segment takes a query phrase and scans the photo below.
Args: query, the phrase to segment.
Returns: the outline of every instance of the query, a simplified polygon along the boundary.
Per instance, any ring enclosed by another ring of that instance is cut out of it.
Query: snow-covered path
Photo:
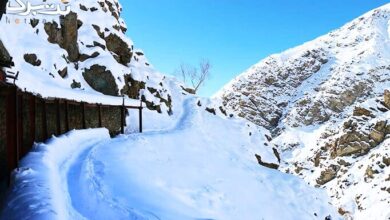
[[[226,119],[212,115],[201,108],[196,108],[196,99],[190,98],[184,101],[182,113],[173,127],[163,131],[152,131],[141,134],[130,134],[111,139],[107,138],[108,134],[104,129],[77,131],[38,146],[35,152],[29,154],[22,163],[21,169],[17,172],[14,187],[7,206],[2,215],[2,219],[249,219],[323,219],[328,215],[336,216],[324,192],[310,187],[298,178],[259,166],[254,156],[255,152],[267,160],[274,163],[275,158],[271,150],[262,144],[268,143],[263,134],[237,119]]]

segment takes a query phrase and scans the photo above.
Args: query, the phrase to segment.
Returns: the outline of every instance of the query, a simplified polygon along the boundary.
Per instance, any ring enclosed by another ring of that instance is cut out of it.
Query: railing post
[[[30,110],[29,114],[30,122],[30,132],[31,134],[30,139],[31,147],[35,140],[36,136],[35,137],[36,133],[36,97],[33,95],[31,95],[30,98]]]
[[[143,108],[142,104],[142,100],[140,103],[139,112],[139,132],[142,133],[143,131],[143,124],[142,120],[143,122],[142,113]]]
[[[86,123],[85,110],[85,106],[84,102],[81,102],[82,114],[82,125],[83,129],[86,129]]]
[[[65,100],[65,128],[67,133],[70,129],[69,120],[69,105],[67,100]]]
[[[123,96],[123,100],[121,108],[121,134],[124,134],[124,130],[125,118],[125,107],[124,102],[124,98]]]
[[[58,99],[55,100],[56,106],[56,118],[57,122],[56,120],[57,130],[57,135],[60,135],[61,133],[61,122],[60,107],[60,100]]]
[[[47,119],[46,104],[46,100],[42,98],[42,127],[45,141],[46,140],[48,139]]]
[[[98,119],[99,125],[98,125],[100,129],[102,126],[102,117],[101,104],[98,104]]]
[[[16,156],[16,160],[19,161],[21,157],[23,151],[22,147],[23,149],[23,93],[16,91],[16,121],[15,121],[17,128],[17,141]]]
[[[16,95],[17,97],[17,88],[15,87],[11,87],[7,92],[6,113],[6,121],[7,151],[6,149],[7,155],[7,162],[8,174],[11,174],[12,170],[17,166],[16,156],[17,140],[17,126],[16,122],[17,118],[16,109],[17,105],[16,101],[17,101]]]

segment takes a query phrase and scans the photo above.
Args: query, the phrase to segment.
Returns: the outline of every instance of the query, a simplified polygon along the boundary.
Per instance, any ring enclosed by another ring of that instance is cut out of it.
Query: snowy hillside
[[[35,152],[28,155],[22,162],[21,167],[15,174],[15,183],[6,208],[3,212],[3,219],[19,219],[23,217],[27,219],[249,219],[322,219],[330,215],[337,220],[337,215],[329,203],[325,192],[310,187],[297,177],[259,166],[254,156],[255,152],[262,155],[266,160],[277,163],[272,151],[263,145],[270,145],[262,133],[255,128],[238,119],[225,119],[212,115],[200,107],[194,108],[198,101],[195,97],[184,100],[183,113],[176,119],[176,125],[163,131],[151,131],[144,134],[123,135],[111,140],[106,130],[75,131],[63,137],[52,139],[49,143],[36,146]],[[30,204],[28,208],[19,204]]]
[[[76,0],[68,4],[59,4],[63,7],[71,6],[71,13],[65,16],[53,15],[30,15],[24,16],[9,13],[3,16],[0,25],[3,31],[0,32],[0,39],[7,48],[14,60],[16,66],[8,70],[15,73],[20,71],[19,78],[16,83],[21,89],[40,94],[45,97],[65,97],[83,101],[92,101],[116,104],[120,104],[122,99],[109,96],[127,95],[131,99],[139,99],[144,96],[149,108],[166,113],[171,106],[168,88],[164,87],[168,82],[164,76],[153,70],[141,50],[134,49],[133,42],[125,36],[126,26],[120,15],[122,8],[116,0],[90,0],[86,1]],[[50,0],[46,1],[38,0],[29,0],[32,5],[51,4],[57,5],[59,1]],[[11,6],[18,6],[17,2],[10,0]]]
[[[69,3],[72,12],[65,16],[56,16],[30,15],[22,18],[18,15],[4,15],[0,23],[0,38],[14,59],[15,66],[6,71],[21,72],[16,83],[19,88],[39,94],[45,97],[61,97],[84,101],[121,104],[121,95],[126,95],[129,103],[139,103],[139,99],[143,100],[149,110],[144,110],[144,134],[132,134],[136,114],[129,114],[127,133],[111,140],[105,129],[74,131],[43,144],[37,144],[32,152],[23,160],[13,176],[13,184],[4,208],[1,213],[0,219],[199,219],[323,219],[330,215],[334,219],[339,218],[324,192],[308,185],[297,177],[260,166],[258,162],[272,167],[279,166],[278,156],[275,152],[275,146],[268,140],[271,135],[267,130],[228,114],[219,102],[199,98],[184,91],[181,83],[175,79],[156,72],[146,59],[141,50],[135,50],[132,41],[125,36],[126,25],[120,17],[121,7],[116,0],[74,0]],[[31,0],[32,4],[53,3],[57,5],[57,1]]]
[[[214,96],[220,98],[226,108],[256,124],[268,128],[273,135],[272,143],[277,145],[282,159],[280,170],[297,175],[314,185],[326,188],[339,212],[347,216],[353,216],[357,219],[386,219],[390,217],[390,201],[389,150],[388,143],[390,118],[389,114],[390,104],[386,105],[386,100],[390,99],[389,94],[385,95],[385,90],[390,88],[390,3],[375,10],[371,11],[347,24],[341,28],[305,44],[278,54],[273,55],[261,61],[233,80]]]

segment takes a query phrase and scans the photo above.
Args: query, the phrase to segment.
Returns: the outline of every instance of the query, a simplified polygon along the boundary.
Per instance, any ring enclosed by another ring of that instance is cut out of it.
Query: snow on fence
[[[42,142],[54,135],[60,135],[74,129],[80,129],[106,127],[112,136],[123,133],[126,122],[125,118],[128,113],[125,109],[133,109],[138,110],[139,118],[139,131],[142,132],[142,104],[139,106],[127,106],[123,104],[119,106],[112,105],[94,104],[57,98],[42,98],[33,94],[19,90],[16,86],[5,84],[0,82],[0,206],[9,183],[9,177],[12,170],[16,168],[19,160],[28,153],[35,142]]]

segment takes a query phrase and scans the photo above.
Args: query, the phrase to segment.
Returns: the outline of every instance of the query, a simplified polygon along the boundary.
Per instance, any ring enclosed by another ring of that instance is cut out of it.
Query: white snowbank
[[[266,162],[278,163],[272,151],[272,146],[266,139],[261,131],[241,120],[219,117],[204,111],[205,106],[198,107],[196,98],[189,98],[185,100],[175,125],[167,130],[151,131],[141,134],[127,134],[108,141],[108,131],[101,129],[72,132],[59,138],[55,138],[47,144],[41,144],[23,160],[21,167],[15,176],[15,184],[3,214],[3,219],[81,219],[246,219],[324,219],[327,215],[337,216],[325,193],[321,190],[310,187],[297,177],[259,166],[254,156],[259,153]]]
[[[110,138],[109,134],[107,129],[91,129],[87,130],[72,131],[59,137],[54,137],[46,143],[38,144],[33,149],[19,164],[20,168],[14,171],[13,176],[13,185],[5,207],[0,216],[0,219],[8,220],[17,219],[19,220],[24,219],[73,219],[76,214],[72,212],[67,191],[67,184],[66,175],[69,166],[78,155],[86,149]]]

